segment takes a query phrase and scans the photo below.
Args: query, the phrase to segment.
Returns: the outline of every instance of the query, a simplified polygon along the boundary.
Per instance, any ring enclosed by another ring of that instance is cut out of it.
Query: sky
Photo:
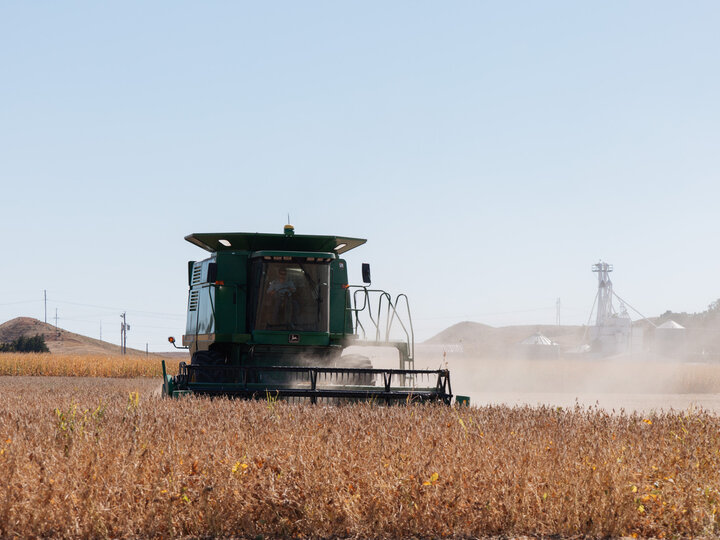
[[[360,283],[360,263],[371,263],[374,286],[409,296],[416,341],[423,341],[461,320],[497,326],[555,324],[559,299],[562,324],[587,324],[598,284],[590,266],[601,260],[612,263],[614,290],[645,317],[669,311],[700,312],[720,296],[720,252],[717,248],[720,157],[720,4],[714,1],[650,2],[325,1],[229,2],[2,2],[0,6],[0,323],[22,315],[44,319],[68,330],[119,344],[121,313],[127,313],[129,348],[168,351],[167,335],[183,335],[187,297],[187,261],[203,259],[206,253],[182,239],[194,232],[280,232],[289,219],[298,234],[326,234],[367,238],[368,243],[346,254],[352,283]]]

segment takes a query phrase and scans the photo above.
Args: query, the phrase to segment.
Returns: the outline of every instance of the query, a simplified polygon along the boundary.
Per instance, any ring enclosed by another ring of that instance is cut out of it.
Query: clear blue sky
[[[5,2],[0,5],[0,180],[2,184],[0,322],[19,316],[43,317],[43,290],[48,290],[48,318],[71,331],[119,342],[120,311],[127,311],[131,347],[166,350],[166,336],[183,334],[186,302],[186,261],[205,254],[182,239],[191,232],[247,231],[280,232],[289,215],[298,233],[368,237],[368,244],[348,254],[352,281],[360,282],[360,262],[372,264],[374,285],[409,295],[419,341],[459,321],[470,320],[493,325],[555,323],[555,299],[561,298],[563,323],[587,322],[597,283],[590,266],[601,258],[613,264],[615,290],[645,315],[702,310],[720,295],[718,180],[720,169],[720,5],[716,2],[175,2]]]

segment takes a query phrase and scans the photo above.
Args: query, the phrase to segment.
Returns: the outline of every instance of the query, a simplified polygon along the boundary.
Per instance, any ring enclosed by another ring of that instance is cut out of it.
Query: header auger
[[[186,331],[181,340],[192,356],[190,364],[181,362],[177,376],[164,375],[163,395],[175,397],[186,394],[224,395],[246,398],[275,398],[338,402],[371,400],[383,403],[422,401],[438,401],[450,404],[452,395],[448,370],[414,370],[414,339],[408,301],[404,294],[393,299],[387,292],[370,288],[370,266],[363,264],[363,285],[349,285],[346,262],[339,255],[365,243],[364,239],[333,236],[295,235],[293,227],[288,225],[282,234],[242,233],[206,233],[188,235],[186,240],[210,252],[210,258],[188,262],[189,293]],[[352,346],[382,346],[398,349],[399,363],[398,369],[374,369],[368,357],[346,351]],[[397,330],[404,339],[390,339]]]

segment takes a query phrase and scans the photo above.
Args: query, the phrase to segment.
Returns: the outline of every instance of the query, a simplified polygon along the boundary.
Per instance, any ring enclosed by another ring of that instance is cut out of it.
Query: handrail
[[[380,295],[378,300],[377,313],[376,336],[376,341],[385,341],[385,342],[389,341],[390,333],[390,329],[386,324],[385,339],[381,340],[381,335],[380,324],[382,313],[383,300],[386,299],[388,303],[387,312],[385,319],[386,321],[390,321],[391,309],[393,309],[391,296],[386,291],[380,291]]]
[[[353,331],[358,334],[361,330],[363,337],[367,338],[367,331],[359,316],[360,313],[366,313],[375,331],[375,342],[390,342],[390,335],[393,329],[393,323],[397,320],[405,336],[410,357],[414,359],[414,335],[408,297],[404,294],[399,294],[393,303],[392,297],[386,291],[378,289],[369,289],[364,286],[352,285],[348,288],[354,288],[351,305],[347,310],[355,315],[353,323]],[[398,312],[398,305],[404,301],[407,320],[407,325]],[[377,293],[377,310],[372,309],[371,293]],[[386,308],[384,335],[381,326],[384,308]],[[361,299],[363,305],[358,307]],[[387,307],[384,306],[387,301]]]
[[[361,329],[363,338],[367,340],[367,332],[361,320],[360,313],[366,313],[371,323],[375,328],[375,343],[392,345],[398,349],[400,369],[410,370],[403,375],[405,386],[415,386],[415,377],[412,371],[414,367],[414,333],[408,297],[404,294],[400,294],[393,300],[389,293],[378,289],[369,289],[364,286],[349,286],[355,288],[352,298],[352,305],[347,311],[355,316],[353,330],[358,336]],[[390,342],[392,329],[396,319],[404,335],[405,350],[400,347],[400,342]],[[378,295],[376,315],[372,307],[372,302],[371,293]],[[397,308],[404,302],[407,324],[403,319]],[[383,311],[385,311],[385,320],[384,337],[382,334],[381,323],[383,319]],[[363,307],[359,307],[358,293],[361,297]],[[372,345],[374,342],[369,342],[364,345]]]
[[[409,300],[406,294],[402,293],[397,296],[395,302],[396,309],[394,309],[392,318],[388,323],[388,333],[396,315],[397,315],[398,321],[406,335],[409,336],[408,342],[409,344],[409,349],[408,353],[410,360],[414,360],[414,331],[412,321],[411,311],[409,305]],[[397,313],[397,308],[403,298],[406,306],[406,313],[408,318],[409,330],[406,327],[404,322]]]

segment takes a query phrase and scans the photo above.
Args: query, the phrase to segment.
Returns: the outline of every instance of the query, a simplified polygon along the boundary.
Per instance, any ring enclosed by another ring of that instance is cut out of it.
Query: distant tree
[[[32,337],[21,336],[14,341],[0,344],[0,352],[50,352],[47,346],[43,335],[38,334]]]
[[[661,324],[669,320],[672,320],[686,327],[698,327],[708,325],[714,325],[720,322],[720,298],[708,304],[708,309],[699,313],[675,312],[668,310],[658,317],[657,324]]]

